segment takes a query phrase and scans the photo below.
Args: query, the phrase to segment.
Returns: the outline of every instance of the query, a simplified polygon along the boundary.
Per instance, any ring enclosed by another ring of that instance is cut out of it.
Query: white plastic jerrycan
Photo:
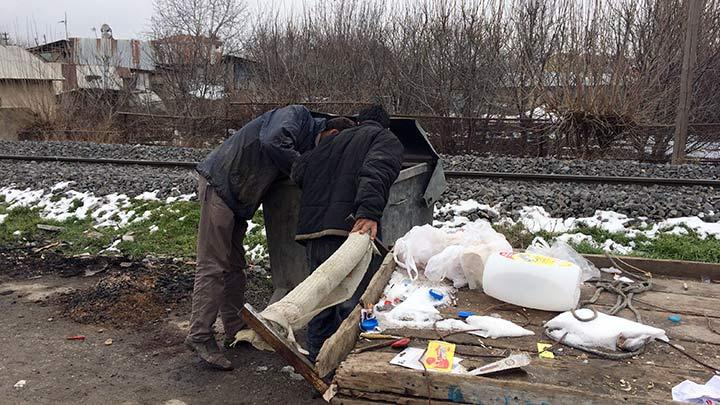
[[[581,270],[577,265],[566,261],[531,253],[500,252],[491,254],[485,265],[483,276],[483,289],[486,294],[499,300],[524,307],[550,311],[567,311],[576,307],[580,298]]]

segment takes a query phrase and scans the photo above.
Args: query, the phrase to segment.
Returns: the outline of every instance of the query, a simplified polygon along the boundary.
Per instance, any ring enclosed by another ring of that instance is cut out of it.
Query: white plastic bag
[[[582,273],[581,280],[583,282],[593,278],[600,278],[600,272],[596,266],[581,255],[568,244],[559,240],[555,240],[551,246],[548,242],[541,237],[535,237],[526,251],[530,253],[534,253],[567,261],[575,264],[580,268]]]
[[[438,254],[433,256],[427,263],[424,274],[429,280],[436,281],[440,281],[446,278],[452,280],[454,288],[461,288],[468,284],[466,277],[461,264],[461,258],[466,248],[460,245],[451,245]]]
[[[398,266],[406,270],[411,280],[416,280],[420,270],[424,270],[430,258],[444,250],[448,245],[448,238],[446,233],[442,230],[429,225],[414,226],[406,235],[397,240],[393,251],[394,259]]]
[[[477,220],[466,224],[459,230],[461,231],[449,235],[450,239],[455,243],[467,246],[474,245],[478,243],[489,244],[507,242],[504,236],[493,229],[491,224],[482,218]]]
[[[462,269],[470,289],[477,289],[481,288],[485,264],[489,256],[493,253],[503,251],[512,251],[512,247],[503,235],[495,231],[490,224],[490,223],[484,220],[478,220],[464,226],[460,232],[454,236],[465,248],[460,259]]]
[[[445,242],[447,246],[428,260],[424,273],[427,278],[434,281],[439,281],[446,278],[453,282],[454,287],[458,288],[468,285],[472,289],[477,289],[481,287],[484,264],[491,253],[502,251],[511,251],[512,248],[503,235],[495,231],[488,221],[482,220],[477,220],[465,225],[453,233],[445,234]]]

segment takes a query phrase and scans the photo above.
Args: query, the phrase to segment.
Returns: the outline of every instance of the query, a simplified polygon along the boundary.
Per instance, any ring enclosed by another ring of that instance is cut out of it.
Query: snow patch
[[[155,190],[151,192],[144,192],[133,198],[137,200],[152,201],[159,201],[159,199],[157,196],[159,190]]]

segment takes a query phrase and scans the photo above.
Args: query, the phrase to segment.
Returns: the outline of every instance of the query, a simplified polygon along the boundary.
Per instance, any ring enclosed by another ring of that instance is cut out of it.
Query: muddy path
[[[0,343],[3,358],[0,362],[0,402],[14,404],[211,404],[322,403],[305,382],[281,369],[286,365],[278,355],[260,352],[246,346],[226,352],[236,368],[230,372],[220,372],[207,368],[185,349],[182,343],[188,327],[192,273],[192,264],[157,261],[133,262],[120,258],[63,258],[50,253],[0,249]],[[261,308],[271,291],[265,275],[251,272],[248,300]],[[85,336],[85,340],[67,340],[67,336]],[[20,388],[14,386],[22,380],[26,383]],[[218,339],[222,338],[222,331],[218,330]]]

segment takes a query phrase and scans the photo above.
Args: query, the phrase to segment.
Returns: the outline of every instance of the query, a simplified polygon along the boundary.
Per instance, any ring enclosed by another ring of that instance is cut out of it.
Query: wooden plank
[[[503,404],[567,404],[614,404],[625,401],[635,404],[671,404],[669,393],[664,390],[665,382],[656,392],[652,392],[653,388],[645,391],[652,393],[652,397],[644,396],[645,392],[634,395],[621,391],[619,380],[611,380],[605,377],[607,370],[594,367],[567,369],[554,362],[551,366],[532,369],[531,365],[527,374],[519,373],[514,375],[515,380],[510,380],[510,375],[496,378],[440,373],[426,373],[390,365],[389,361],[394,355],[390,353],[362,353],[349,356],[338,368],[335,379],[340,389],[400,395],[404,397],[426,398],[464,403]],[[634,371],[619,368],[616,364],[612,366],[627,375],[624,379],[632,385],[643,384],[649,378],[647,374],[634,376]],[[557,385],[517,380],[522,379],[536,380],[547,378],[547,374],[563,377]],[[682,378],[677,376],[668,377],[666,370],[661,370],[662,382]],[[598,389],[613,393],[613,395],[597,393]]]
[[[698,296],[653,291],[649,291],[635,296],[633,300],[633,305],[637,308],[645,308],[650,310],[682,314],[720,318],[720,299]],[[606,306],[613,306],[616,301],[616,295],[607,293],[602,293],[596,303]]]
[[[338,405],[371,405],[384,404],[388,404],[388,402],[378,402],[373,400],[355,399],[357,398],[348,397],[344,395],[337,395],[331,400],[331,404]],[[389,402],[390,404],[393,402]]]
[[[704,277],[714,280],[720,280],[720,264],[689,261],[671,260],[651,259],[635,257],[619,257],[624,261],[634,266],[656,275],[660,275],[688,279],[692,279],[699,280]],[[589,255],[582,255],[592,262],[598,267],[604,268],[613,266],[609,259],[603,255]]]
[[[665,292],[685,295],[700,296],[711,298],[720,299],[720,284],[703,282],[691,280],[683,280],[667,278],[653,278],[653,291],[661,292]]]
[[[267,343],[279,354],[321,394],[324,394],[329,388],[327,384],[319,377],[306,357],[297,351],[295,347],[287,342],[284,337],[280,335],[256,312],[250,304],[245,304],[241,311],[241,315],[246,324],[256,332]]]
[[[429,401],[425,398],[420,398],[406,397],[393,394],[371,392],[367,392],[349,389],[344,389],[339,391],[342,401],[337,403],[348,404],[353,402],[345,402],[348,400],[357,400],[361,398],[367,403],[378,404],[420,405],[427,405]],[[432,400],[433,404],[445,405],[454,404],[454,402],[439,400]]]
[[[707,320],[704,315],[709,315],[713,329],[720,330],[720,300],[685,295],[656,292],[647,292],[638,296],[634,303],[643,318],[644,323],[666,330],[670,338],[684,341],[720,344],[720,335],[711,331],[707,326]],[[496,311],[505,319],[521,324],[526,319],[515,314],[521,312],[527,316],[533,325],[540,325],[554,317],[557,313],[521,308],[505,304],[485,294],[470,290],[463,289],[458,291],[456,295],[457,307],[445,307],[439,309],[444,318],[455,317],[460,310],[468,310],[481,314],[488,314]],[[615,304],[615,297],[604,293],[598,301],[598,307],[607,310]],[[680,324],[675,324],[667,319],[670,314],[681,314],[682,319]],[[639,300],[653,304],[661,304],[674,311],[664,311],[657,308],[643,304]],[[633,314],[628,310],[620,311],[619,316],[634,320]],[[588,298],[594,289],[583,289],[583,299]],[[501,311],[502,308],[509,308],[513,311]],[[686,299],[690,304],[685,304]],[[692,305],[699,306],[695,309]]]
[[[392,253],[388,253],[380,267],[368,285],[367,289],[360,299],[360,304],[355,307],[348,318],[345,319],[336,332],[323,344],[316,360],[315,369],[321,377],[325,377],[331,373],[350,352],[354,347],[360,332],[359,327],[360,312],[363,306],[367,304],[374,304],[379,300],[396,267]]]
[[[488,362],[508,355],[512,352],[525,352],[536,356],[536,342],[552,342],[549,338],[542,336],[542,326],[527,326],[527,328],[534,331],[537,335],[514,338],[484,339],[465,333],[448,336],[444,340],[458,345],[456,350],[462,357],[473,356]],[[648,345],[644,353],[635,358],[626,360],[625,364],[641,367],[664,367],[679,370],[707,371],[705,368],[666,345],[659,342]],[[720,346],[713,344],[686,341],[682,342],[674,342],[679,343],[690,353],[716,366],[720,366]],[[390,332],[402,335],[412,337],[412,346],[422,347],[427,340],[436,340],[441,338],[433,330],[424,330],[397,329]],[[574,360],[578,358],[597,359],[601,358],[562,345],[562,351],[557,352],[557,357]],[[388,352],[393,350],[382,350]]]

